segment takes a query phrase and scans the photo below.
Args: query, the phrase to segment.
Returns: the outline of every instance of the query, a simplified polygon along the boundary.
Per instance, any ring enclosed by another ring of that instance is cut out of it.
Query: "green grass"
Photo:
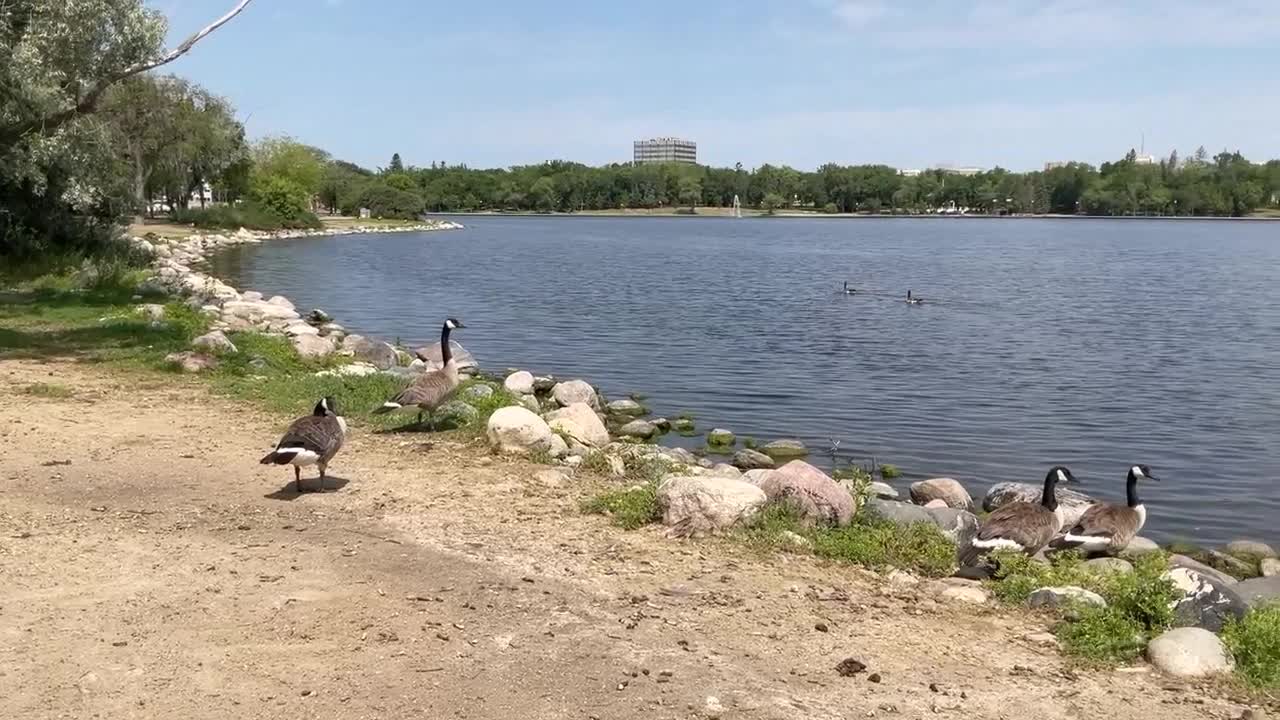
[[[1222,632],[1222,638],[1235,659],[1237,675],[1248,685],[1256,689],[1280,690],[1280,603],[1251,610],[1242,620],[1229,622]]]
[[[657,482],[649,482],[642,485],[621,489],[614,489],[603,492],[583,502],[581,506],[582,513],[608,515],[614,524],[626,530],[633,530],[658,521],[661,517],[657,499]]]
[[[55,399],[64,399],[72,397],[74,393],[71,389],[63,385],[52,383],[37,383],[26,386],[22,391],[25,394],[33,396]]]
[[[954,570],[956,557],[955,545],[932,523],[917,523],[905,528],[879,518],[859,516],[848,527],[810,526],[788,503],[772,503],[759,511],[748,525],[735,530],[734,538],[757,551],[774,551],[785,548],[794,549],[794,544],[787,540],[784,533],[791,532],[809,540],[814,555],[836,561],[878,570],[897,568],[932,577],[945,577]]]
[[[1138,656],[1148,639],[1171,626],[1174,618],[1170,605],[1180,594],[1164,576],[1168,566],[1165,553],[1151,553],[1134,560],[1134,573],[1095,573],[1083,568],[1081,556],[1074,553],[1062,553],[1055,556],[1049,565],[1039,563],[1020,553],[1003,552],[994,555],[999,567],[991,586],[994,594],[1004,602],[1023,604],[1032,592],[1040,587],[1067,586],[1081,587],[1101,595],[1107,602],[1106,608],[1084,607],[1069,608],[1072,619],[1058,625],[1057,632],[1066,653],[1090,664],[1106,665],[1130,660]]]

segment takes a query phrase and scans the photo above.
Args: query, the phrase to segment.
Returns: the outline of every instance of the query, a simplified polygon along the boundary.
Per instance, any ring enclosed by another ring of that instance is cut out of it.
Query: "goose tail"
[[[387,401],[380,406],[374,409],[371,413],[377,415],[386,414],[402,408],[401,404],[391,401]]]
[[[297,450],[288,450],[284,451],[274,450],[260,460],[260,464],[273,464],[282,465],[289,464],[297,454]]]

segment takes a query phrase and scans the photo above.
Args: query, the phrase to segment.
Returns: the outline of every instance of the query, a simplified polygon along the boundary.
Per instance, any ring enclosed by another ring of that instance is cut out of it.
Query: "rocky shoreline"
[[[718,462],[685,449],[659,446],[652,441],[668,432],[694,433],[692,418],[655,418],[635,399],[609,400],[591,383],[512,369],[501,375],[482,378],[436,412],[446,428],[473,424],[480,416],[473,403],[504,391],[513,401],[491,413],[485,424],[485,436],[495,453],[525,455],[556,464],[570,472],[583,465],[605,476],[624,478],[637,462],[655,468],[652,479],[662,523],[671,537],[694,537],[722,532],[744,524],[771,503],[789,503],[805,522],[820,526],[846,527],[865,513],[904,527],[922,523],[935,527],[963,556],[981,523],[979,515],[1013,501],[1039,500],[1040,486],[1007,482],[990,487],[979,508],[964,485],[951,478],[933,478],[912,483],[906,501],[892,485],[874,481],[868,473],[839,479],[802,459],[808,451],[799,441],[781,440],[756,448],[753,442],[739,449],[733,433],[716,427],[705,434],[710,450],[732,461]],[[348,356],[352,360],[321,371],[320,375],[361,376],[381,373],[406,378],[441,366],[439,343],[410,352],[386,342],[351,334],[320,309],[302,315],[287,298],[239,290],[200,270],[211,253],[226,247],[275,239],[338,234],[449,230],[462,227],[454,222],[441,221],[400,228],[355,228],[333,231],[193,235],[183,240],[131,239],[136,247],[153,255],[152,274],[138,289],[185,298],[188,306],[210,318],[210,332],[195,339],[190,350],[170,355],[167,360],[185,371],[197,372],[217,366],[221,354],[237,351],[227,332],[251,331],[286,338],[301,357]],[[1155,665],[1175,675],[1198,676],[1225,671],[1230,662],[1215,634],[1252,609],[1280,599],[1280,561],[1274,548],[1254,540],[1240,540],[1220,549],[1198,549],[1195,557],[1170,551],[1166,575],[1181,595],[1174,608],[1178,627],[1152,640],[1147,655]],[[1154,542],[1137,536],[1125,549],[1085,563],[1101,572],[1132,573],[1135,559],[1162,549]],[[1057,607],[1075,603],[1098,604],[1102,598],[1080,587],[1036,588],[1027,603],[1032,607]],[[952,601],[986,604],[993,598],[978,580],[959,577],[949,580],[941,596]],[[1067,524],[1074,522],[1095,499],[1064,489],[1059,493]],[[451,344],[455,355],[470,374],[479,375],[475,360],[459,343]],[[140,306],[154,322],[163,322],[164,305]],[[1204,662],[1186,663],[1188,653]]]

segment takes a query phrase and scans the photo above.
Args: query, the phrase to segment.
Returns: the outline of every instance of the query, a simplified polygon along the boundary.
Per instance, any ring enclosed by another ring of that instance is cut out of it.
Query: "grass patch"
[[[954,570],[956,558],[955,546],[933,523],[918,523],[905,527],[879,518],[859,516],[847,527],[810,526],[788,503],[771,503],[760,511],[748,525],[735,531],[735,538],[756,550],[795,549],[795,544],[785,533],[793,533],[809,541],[814,555],[833,560],[878,570],[897,568],[932,577],[945,577]]]
[[[1222,632],[1222,638],[1236,661],[1236,671],[1246,684],[1257,689],[1275,690],[1280,689],[1280,604],[1274,604],[1251,610],[1242,620],[1229,622]]]
[[[1106,608],[1084,607],[1071,608],[1074,619],[1060,624],[1056,631],[1066,653],[1088,663],[1106,665],[1131,660],[1139,655],[1148,639],[1171,626],[1174,618],[1170,605],[1180,594],[1164,576],[1168,566],[1165,553],[1151,553],[1134,560],[1134,573],[1097,573],[1086,570],[1079,555],[1071,552],[1056,555],[1050,564],[1039,563],[1020,553],[1002,552],[994,556],[998,565],[995,579],[991,584],[994,594],[1004,602],[1023,604],[1032,592],[1040,587],[1067,586],[1081,587],[1101,595],[1107,602]]]
[[[72,397],[74,393],[71,389],[63,385],[51,383],[36,383],[26,386],[22,391],[23,393],[31,396],[55,399],[64,399]]]
[[[657,481],[622,489],[614,489],[603,492],[583,502],[580,509],[585,513],[609,516],[614,524],[627,530],[633,530],[658,521],[661,517],[657,499]]]

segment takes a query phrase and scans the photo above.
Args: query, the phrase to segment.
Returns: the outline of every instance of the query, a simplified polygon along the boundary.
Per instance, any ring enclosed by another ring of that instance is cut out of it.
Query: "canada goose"
[[[424,413],[431,412],[438,408],[460,384],[458,365],[453,356],[450,346],[450,334],[453,329],[465,328],[461,321],[454,318],[447,318],[443,324],[441,334],[441,358],[444,364],[441,369],[423,373],[401,392],[378,408],[374,410],[374,414],[383,414],[403,409],[418,408],[417,423],[422,424]]]
[[[844,280],[843,290],[843,294],[849,295],[853,295],[857,292],[856,288],[850,288],[848,282]]]
[[[919,305],[924,303],[924,299],[919,297],[913,297],[911,290],[908,290],[905,301],[907,304],[914,305]]]
[[[1146,508],[1138,497],[1137,484],[1140,479],[1160,481],[1152,475],[1147,465],[1134,465],[1129,470],[1126,481],[1127,504],[1097,503],[1088,508],[1075,525],[1067,530],[1063,540],[1064,544],[1089,551],[1123,549],[1144,526],[1146,518]]]
[[[260,460],[260,464],[293,465],[295,470],[295,481],[297,492],[304,492],[300,476],[300,467],[314,464],[318,465],[321,491],[323,491],[327,465],[342,447],[346,431],[346,422],[338,413],[332,397],[325,397],[318,402],[311,415],[296,419],[288,428],[274,450]]]
[[[1045,476],[1043,493],[1040,503],[1013,502],[1000,506],[983,521],[972,544],[973,548],[979,552],[997,549],[1010,549],[1033,555],[1049,543],[1061,529],[1063,522],[1062,512],[1057,503],[1055,489],[1057,482],[1075,482],[1075,478],[1069,469],[1063,466],[1053,466]]]

